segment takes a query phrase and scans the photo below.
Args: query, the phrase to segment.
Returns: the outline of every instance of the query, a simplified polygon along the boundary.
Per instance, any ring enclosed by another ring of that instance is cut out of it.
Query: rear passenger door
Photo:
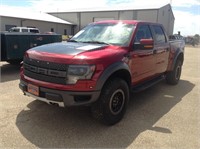
[[[162,26],[160,25],[152,25],[151,28],[152,32],[154,36],[154,50],[155,50],[154,52],[156,56],[156,74],[160,74],[166,71],[167,70],[169,54],[170,46],[164,31]]]

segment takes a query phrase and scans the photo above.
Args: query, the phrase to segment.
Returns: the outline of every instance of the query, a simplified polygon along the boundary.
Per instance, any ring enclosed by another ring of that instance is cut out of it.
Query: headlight
[[[95,65],[69,65],[67,75],[67,84],[75,84],[78,80],[83,79],[91,79],[93,74],[95,70]]]

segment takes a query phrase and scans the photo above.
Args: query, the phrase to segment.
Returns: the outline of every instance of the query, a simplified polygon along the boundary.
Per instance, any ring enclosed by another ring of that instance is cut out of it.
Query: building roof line
[[[5,10],[1,8],[0,11],[0,16],[5,17],[19,18],[21,19],[34,20],[48,22],[63,24],[73,25],[73,23],[63,20],[59,18],[46,13],[40,12],[32,12],[16,11],[10,11],[6,10],[5,12]]]
[[[68,10],[64,11],[66,10],[59,11],[59,10],[55,12],[48,12],[49,14],[54,13],[73,13],[78,12],[76,13],[81,12],[99,12],[108,11],[106,12],[110,11],[108,12],[113,11],[125,11],[129,10],[131,11],[136,10],[140,11],[138,10],[156,10],[167,5],[168,5],[170,4],[166,4],[164,5],[160,5],[154,6],[156,5],[148,6],[143,6],[139,5],[135,6],[128,6],[112,7],[102,7],[84,8],[76,9]]]

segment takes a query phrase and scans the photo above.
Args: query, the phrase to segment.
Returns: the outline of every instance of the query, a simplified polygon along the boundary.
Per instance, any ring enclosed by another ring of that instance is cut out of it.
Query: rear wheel
[[[168,84],[174,85],[178,84],[178,83],[180,79],[182,68],[182,64],[181,60],[177,60],[177,61],[173,70],[174,71],[169,72],[166,77],[166,80]]]
[[[127,105],[129,98],[129,89],[127,83],[123,80],[119,78],[114,78],[116,79],[109,80],[105,85],[103,89],[99,99],[92,107],[92,113],[94,117],[104,123],[104,124],[111,125],[115,124],[120,121],[123,117],[126,110]]]

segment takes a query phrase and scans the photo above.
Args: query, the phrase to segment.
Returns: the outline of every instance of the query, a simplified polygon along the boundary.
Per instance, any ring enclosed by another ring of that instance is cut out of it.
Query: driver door
[[[156,67],[155,66],[155,56],[153,47],[149,49],[147,49],[139,48],[142,46],[137,46],[135,45],[140,45],[140,40],[143,39],[153,39],[153,38],[149,25],[144,24],[137,27],[139,28],[137,29],[131,53],[130,52],[131,58],[131,73],[133,79],[132,80],[132,85],[137,85],[137,84],[149,79],[153,77],[155,74]]]

